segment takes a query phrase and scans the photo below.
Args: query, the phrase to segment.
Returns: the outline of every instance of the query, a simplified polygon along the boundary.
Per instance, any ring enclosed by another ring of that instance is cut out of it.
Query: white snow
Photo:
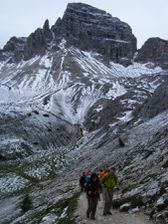
[[[47,216],[43,217],[42,222],[41,220],[41,224],[55,224],[58,218],[56,214],[48,214]]]
[[[123,87],[125,86],[120,85],[118,81],[115,82],[117,83],[113,83],[113,85],[111,89],[110,89],[106,95],[108,99],[114,99],[120,96],[125,94],[127,92],[125,88]]]
[[[24,179],[21,177],[14,174],[11,174],[7,175],[5,177],[1,177],[0,180],[0,193],[9,193],[13,192],[17,190],[19,190],[25,187],[28,182],[28,180]]]
[[[114,42],[123,43],[127,44],[131,42],[123,40],[118,39],[106,38],[105,38],[108,42],[108,40]]]
[[[157,200],[156,205],[160,205],[164,204],[164,200],[165,201],[163,197],[161,197]]]
[[[132,65],[127,66],[129,67],[125,67],[120,64],[119,64],[112,62],[110,63],[112,71],[113,72],[117,75],[115,76],[127,77],[131,77],[133,78],[138,77],[144,75],[150,75],[159,73],[163,70],[159,67],[157,67],[153,69],[151,69],[148,67],[146,66],[149,64],[145,64],[135,63]]]
[[[0,86],[0,96],[1,94],[0,103],[3,104],[9,104],[15,108],[24,104],[24,109],[28,110],[32,104],[36,104],[41,108],[44,97],[50,96],[50,100],[44,108],[56,114],[61,114],[64,118],[73,123],[79,122],[82,123],[86,114],[89,109],[97,100],[102,98],[109,99],[114,99],[127,93],[125,85],[126,80],[118,79],[119,78],[133,77],[133,78],[148,74],[151,75],[156,74],[162,70],[160,68],[150,69],[148,65],[144,65],[136,63],[127,67],[112,62],[108,65],[105,64],[98,53],[82,51],[72,47],[69,49],[66,48],[66,40],[62,39],[59,45],[60,50],[57,52],[61,59],[61,64],[57,76],[53,77],[51,71],[53,60],[53,55],[51,55],[47,52],[43,57],[37,56],[27,61],[22,61],[18,64],[5,64],[8,74],[1,77],[0,78],[6,86]],[[74,77],[69,70],[64,70],[63,64],[68,52],[73,56],[73,60],[82,68],[82,75]],[[160,82],[156,79],[149,83],[147,81],[137,85],[137,87],[146,89],[147,90],[153,92]],[[27,70],[27,66],[37,67],[37,69]],[[103,87],[108,84],[108,88],[104,88],[108,90],[103,94]],[[83,77],[88,81],[89,85],[83,81]],[[132,106],[134,102],[127,102]],[[23,69],[25,69],[25,73],[21,73]],[[140,91],[135,94],[141,95]],[[9,90],[10,85],[12,88]]]
[[[74,55],[78,55],[75,59],[81,67],[84,73],[86,74],[91,73],[93,77],[99,77],[99,73],[104,74],[104,78],[109,79],[116,77],[133,77],[131,78],[139,77],[143,75],[149,75],[156,74],[162,72],[162,69],[159,67],[153,68],[149,68],[149,63],[145,64],[135,63],[132,65],[127,66],[129,67],[124,67],[123,65],[112,62],[111,61],[109,66],[106,66],[103,62],[103,61],[96,59],[97,55],[92,52],[79,51],[78,49],[72,48],[71,47],[70,52]]]
[[[123,116],[122,117],[118,117],[118,121],[119,120],[125,123],[126,122],[130,121],[133,117],[132,116],[132,111],[125,111]]]
[[[36,167],[32,167],[27,170],[25,170],[25,174],[27,174],[29,176],[36,177],[34,178],[42,179],[44,177],[49,175],[51,170],[52,170],[51,166],[47,164],[41,164],[41,166]]]
[[[67,207],[65,208],[64,208],[63,212],[60,217],[61,220],[63,218],[66,217],[66,212],[67,214],[68,207]]]
[[[21,66],[22,67],[28,64],[29,66],[33,64],[38,60],[40,59],[40,56],[35,56],[34,58],[30,59],[27,61],[22,61]]]
[[[94,110],[97,112],[99,112],[103,110],[103,105],[98,105],[98,107]]]
[[[67,41],[63,38],[60,43],[59,46],[60,49],[65,50],[65,46]]]
[[[41,58],[41,59],[39,64],[42,65],[46,66],[44,67],[47,68],[51,68],[52,64],[52,58],[49,58],[51,57],[47,54],[45,55]]]

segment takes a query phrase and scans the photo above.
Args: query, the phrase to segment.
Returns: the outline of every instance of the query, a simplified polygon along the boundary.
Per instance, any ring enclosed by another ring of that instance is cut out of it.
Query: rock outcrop
[[[99,128],[115,121],[116,117],[116,115],[120,114],[120,113],[122,110],[122,105],[120,105],[118,100],[114,100],[114,101],[106,99],[100,99],[102,100],[98,100],[89,110],[85,119],[85,123],[84,124],[87,130],[91,131],[95,130]]]
[[[10,57],[10,61],[8,62],[18,62],[22,59],[23,59],[27,60],[36,55],[43,55],[47,49],[50,45],[51,41],[53,38],[52,32],[49,26],[49,22],[47,19],[44,24],[43,29],[39,28],[34,32],[30,34],[28,38],[22,37],[23,38],[12,37],[7,43],[4,47],[3,50],[0,50],[0,59],[3,60]]]
[[[69,3],[62,19],[59,18],[56,23],[52,28],[52,30],[55,34],[57,40],[64,38],[66,39],[69,45],[73,45],[81,49],[86,50],[92,50],[102,54],[106,56],[110,60],[126,65],[130,64],[134,54],[136,50],[136,40],[129,25],[112,16],[104,11],[93,7],[86,4],[78,3]]]
[[[10,38],[10,39],[6,44],[1,52],[1,53],[4,57],[2,58],[7,58],[4,56],[12,56],[12,62],[19,62],[23,57],[24,52],[24,48],[27,38],[24,37],[18,38],[14,36],[15,37]]]
[[[52,37],[52,32],[49,25],[49,20],[47,19],[44,24],[43,29],[44,36],[47,43],[49,43],[51,41],[53,36]]]
[[[49,26],[49,22],[47,19],[44,24],[43,29],[39,28],[33,33],[31,33],[27,40],[24,51],[24,59],[29,59],[35,55],[40,55],[44,54],[47,49],[48,46],[52,39],[52,33]]]
[[[43,55],[49,47],[51,45],[51,41],[55,39],[56,43],[57,43],[64,38],[69,46],[74,46],[80,49],[88,51],[92,51],[97,52],[103,55],[107,61],[111,60],[115,62],[120,63],[124,65],[129,65],[132,61],[133,56],[137,48],[137,42],[135,37],[129,25],[121,21],[117,18],[112,16],[104,11],[93,7],[86,4],[78,3],[69,3],[65,12],[62,19],[60,17],[56,22],[50,30],[49,22],[47,19],[45,22],[43,28],[38,28],[35,32],[31,33],[27,39],[17,38],[11,38],[5,46],[4,48],[4,52],[15,51],[14,56],[14,61],[18,61],[22,59],[27,60],[36,55]]]
[[[34,33],[30,34],[30,35],[27,40],[25,47],[24,57],[26,60],[29,59],[37,54],[40,55],[44,54],[46,49],[46,43],[43,31],[42,29],[38,28]]]
[[[141,113],[141,117],[150,118],[152,118],[162,112],[168,109],[168,90],[167,85],[168,87],[168,81],[166,81],[158,87],[152,96],[148,98],[144,104],[144,105],[141,110],[140,115]]]
[[[168,67],[168,41],[158,38],[149,38],[144,44],[141,49],[140,49],[136,59],[136,61],[144,63],[147,62],[152,62],[162,67],[167,69]]]

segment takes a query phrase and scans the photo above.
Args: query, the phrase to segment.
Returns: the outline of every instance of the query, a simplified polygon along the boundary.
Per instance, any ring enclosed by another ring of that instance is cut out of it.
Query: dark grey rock
[[[168,197],[166,193],[165,195],[161,195],[163,196],[161,197],[157,200],[156,205],[157,211],[161,211],[165,209],[166,207],[167,209],[168,203]]]
[[[3,60],[3,52],[0,48],[0,60]]]
[[[157,64],[158,65],[162,66],[162,67],[167,69],[168,67],[168,41],[161,39],[157,37],[158,38],[149,38],[144,44],[141,49],[140,49],[136,58],[136,61],[144,63],[147,62],[153,62]]]
[[[52,32],[49,25],[49,20],[47,19],[44,24],[43,29],[43,31],[46,42],[50,42],[51,41],[53,36],[52,37]]]
[[[46,40],[44,34],[43,29],[38,28],[34,33],[30,34],[30,35],[27,40],[24,51],[24,59],[26,59],[26,60],[31,58],[32,57],[36,55],[43,55],[45,52],[47,47]]]
[[[115,117],[119,115],[121,113],[122,109],[122,105],[120,105],[118,100],[112,100],[104,99],[100,99],[90,108],[85,119],[84,126],[90,131],[96,130],[97,129],[110,123],[115,120]],[[96,109],[100,106],[101,104],[102,108],[100,111]]]
[[[24,48],[27,38],[24,37],[18,38],[14,36],[15,37],[10,38],[10,39],[6,44],[0,54],[0,57],[3,57],[3,59],[7,58],[5,56],[6,54],[14,57],[11,58],[13,59],[12,62],[16,62],[16,63],[20,61],[23,58]]]
[[[53,35],[49,25],[49,20],[47,19],[44,24],[43,27],[43,29],[39,28],[33,33],[31,33],[27,40],[24,51],[24,59],[29,59],[34,56],[37,55],[43,55],[46,51],[50,45],[51,42],[53,38]]]
[[[152,96],[147,99],[144,104],[142,108],[140,113],[141,117],[147,118],[151,118],[168,109],[168,90],[167,85],[168,87],[168,81],[166,81],[158,87]]]
[[[74,45],[74,46],[84,50],[92,50],[102,54],[106,56],[108,60],[112,60],[124,64],[130,64],[136,49],[136,40],[129,25],[112,16],[104,11],[93,7],[86,4],[78,3],[69,3],[62,19],[59,18],[56,23],[52,28],[52,30],[55,34],[55,36],[58,41],[63,38],[67,40],[69,45]]]
[[[120,212],[128,212],[131,208],[131,204],[127,203],[120,206]]]

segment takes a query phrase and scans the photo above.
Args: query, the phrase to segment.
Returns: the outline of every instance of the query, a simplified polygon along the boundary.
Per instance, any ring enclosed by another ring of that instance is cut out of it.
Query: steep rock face
[[[136,50],[136,40],[129,25],[112,16],[104,11],[85,4],[79,3],[69,3],[62,19],[59,18],[56,23],[52,28],[53,32],[55,33],[56,39],[60,40],[64,37],[70,45],[73,45],[81,49],[88,50],[92,50],[105,55],[108,59],[124,64],[128,64],[130,63],[134,53]]]
[[[27,40],[24,51],[24,57],[26,60],[29,59],[35,55],[42,55],[44,54],[46,50],[49,45],[49,44],[52,39],[52,33],[49,26],[49,22],[47,19],[44,24],[43,29],[38,28],[34,33],[31,33]]]
[[[113,100],[104,99],[100,99],[102,100],[98,100],[88,112],[84,124],[86,128],[90,131],[96,130],[97,129],[101,127],[111,123],[115,121],[116,117],[122,110],[122,104],[121,106],[118,100],[111,101]]]
[[[47,19],[44,24],[43,29],[44,36],[47,43],[49,43],[52,39],[52,33],[50,29],[49,22],[49,20]]]
[[[138,55],[136,59],[136,61],[141,62],[149,62],[147,61],[153,62],[167,69],[168,67],[168,41],[158,38],[149,38],[144,44],[140,50],[139,51]]]
[[[31,58],[32,57],[37,54],[41,55],[45,53],[46,47],[46,43],[43,31],[42,29],[38,28],[34,33],[30,34],[30,36],[28,38],[25,46],[24,57],[26,60]]]
[[[152,118],[162,112],[168,109],[168,87],[167,89],[168,84],[168,80],[166,81],[158,87],[154,93],[151,97],[147,99],[140,113],[141,115],[141,117]]]
[[[10,56],[14,56],[12,58],[13,60],[11,61],[17,62],[21,60],[23,58],[24,48],[27,38],[23,37],[19,38],[15,37],[12,37],[6,44],[1,52],[1,56],[2,54],[4,58],[10,55]]]

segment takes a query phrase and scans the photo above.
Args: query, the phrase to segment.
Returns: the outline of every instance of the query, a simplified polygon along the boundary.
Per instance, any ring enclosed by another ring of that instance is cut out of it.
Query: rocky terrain
[[[167,41],[157,37],[158,38],[149,38],[144,44],[140,50],[139,49],[138,55],[136,59],[139,62],[143,62],[150,61],[155,63],[155,64],[160,66],[166,69],[168,68],[168,64],[167,60],[168,54],[168,43]]]
[[[140,207],[154,220],[167,222],[168,195],[167,128],[168,122],[167,109],[167,71],[166,63],[168,58],[167,41],[156,38],[150,38],[137,52],[136,39],[129,25],[103,11],[82,3],[69,3],[63,16],[50,28],[48,19],[45,22],[43,28],[39,28],[27,37],[12,37],[0,52],[0,143],[0,166],[1,170],[0,179],[0,213],[1,223],[78,223],[74,213],[79,195],[78,179],[82,172],[89,169],[97,171],[102,167],[111,166],[116,166],[118,173],[123,196],[119,204],[129,203],[131,208]],[[119,137],[123,141],[125,146],[120,145]]]
[[[77,221],[77,223],[82,224],[91,224],[95,223],[100,224],[110,224],[108,223],[121,224],[125,223],[134,224],[152,224],[152,221],[145,215],[141,212],[139,212],[137,208],[133,210],[135,211],[134,212],[130,212],[129,215],[125,212],[119,212],[118,210],[114,209],[112,211],[112,215],[104,217],[102,214],[103,214],[103,209],[104,205],[103,204],[103,200],[99,201],[96,216],[96,220],[97,221],[86,218],[87,202],[86,196],[83,194],[81,194],[78,204],[78,208],[76,212],[76,216],[78,216]]]

